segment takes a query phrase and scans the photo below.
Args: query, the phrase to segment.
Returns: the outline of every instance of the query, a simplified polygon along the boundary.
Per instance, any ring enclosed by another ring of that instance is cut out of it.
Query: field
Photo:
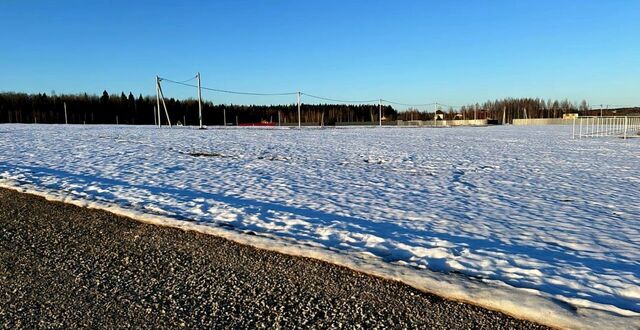
[[[468,127],[429,129],[405,128],[281,129],[274,128],[196,129],[113,126],[0,125],[0,184],[96,207],[112,208],[140,217],[165,219],[163,223],[188,228],[209,228],[244,243],[320,258],[393,279],[457,299],[468,300],[515,315],[560,324],[639,326],[640,307],[640,139],[625,140],[614,138],[571,140],[571,127]]]

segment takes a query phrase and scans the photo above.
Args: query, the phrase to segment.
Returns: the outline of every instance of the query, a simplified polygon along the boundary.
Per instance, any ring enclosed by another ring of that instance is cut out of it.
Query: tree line
[[[483,118],[492,118],[502,120],[503,112],[506,122],[511,122],[515,119],[538,118],[562,118],[565,114],[572,113],[581,113],[585,116],[590,109],[589,104],[583,99],[579,104],[575,104],[566,99],[562,100],[546,100],[538,98],[507,98],[502,100],[487,101],[482,104],[475,104],[462,106],[460,112],[464,114],[466,118],[472,118],[480,113]]]
[[[0,123],[65,123],[65,107],[66,109],[66,121],[70,124],[126,124],[149,125],[156,123],[155,109],[157,101],[155,96],[135,96],[130,92],[111,95],[105,90],[101,96],[82,94],[48,95],[44,93],[33,94],[19,93],[0,93]],[[202,105],[203,121],[204,125],[222,125],[226,116],[227,123],[232,125],[239,124],[267,122],[289,124],[298,123],[297,104],[273,105],[237,105],[215,104],[203,101]],[[379,111],[378,105],[304,104],[301,110],[301,122],[306,123],[323,123],[327,125],[343,122],[378,122]],[[199,121],[198,101],[194,99],[182,100],[171,98],[165,101],[172,124],[198,125]],[[389,120],[395,120],[398,112],[390,106],[383,106],[383,117]],[[167,124],[164,109],[161,104],[162,123]]]
[[[67,94],[61,95],[41,93],[35,94],[0,92],[0,123],[58,123],[83,124],[127,124],[150,125],[157,121],[154,110],[157,104],[156,97],[139,95],[135,97],[131,92],[111,95],[105,90],[101,96],[84,94]],[[582,115],[600,115],[600,108],[593,109],[585,100],[577,104],[565,100],[546,100],[538,98],[507,98],[462,106],[456,109],[449,107],[439,107],[439,113],[445,120],[462,119],[493,119],[502,123],[503,113],[507,123],[511,123],[513,119],[530,118],[559,118],[568,113],[578,113]],[[203,124],[208,125],[223,125],[225,117],[229,125],[266,122],[288,124],[297,124],[298,117],[296,104],[272,105],[228,105],[203,102]],[[303,104],[301,112],[301,122],[307,123],[331,125],[341,123],[365,123],[378,121],[378,105],[374,104],[350,105],[346,104]],[[198,102],[194,99],[182,100],[171,98],[165,100],[171,120],[173,124],[198,125]],[[434,109],[423,109],[409,108],[400,112],[388,105],[384,105],[382,109],[384,121],[407,120],[434,120]],[[605,116],[629,114],[640,110],[636,107],[625,109],[606,109],[601,112]],[[164,109],[162,109],[162,122],[166,124]]]
[[[464,119],[487,119],[494,120],[501,123],[504,117],[506,123],[512,123],[514,119],[551,118],[562,118],[565,114],[576,113],[582,116],[597,116],[601,114],[607,116],[637,115],[640,110],[638,107],[625,108],[615,107],[608,108],[592,107],[584,99],[579,103],[574,103],[567,100],[546,100],[538,98],[505,98],[481,103],[464,105],[456,109],[452,107],[440,107],[439,112],[445,120]],[[410,108],[399,115],[399,119],[408,120],[433,120],[434,116],[433,110],[420,110],[416,108]]]

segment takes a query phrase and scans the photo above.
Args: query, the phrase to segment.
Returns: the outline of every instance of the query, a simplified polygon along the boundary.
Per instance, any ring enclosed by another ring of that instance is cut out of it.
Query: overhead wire
[[[298,94],[310,97],[315,99],[334,102],[345,103],[358,103],[362,104],[373,103],[378,103],[378,102],[402,106],[413,107],[418,107],[439,106],[451,108],[460,108],[463,106],[445,104],[436,102],[426,103],[406,103],[383,99],[361,100],[346,100],[330,98],[302,92],[283,92],[269,93],[253,92],[239,91],[220,89],[202,86],[200,86],[200,89],[221,93],[256,96],[289,96]],[[189,87],[198,88],[196,84],[187,83],[197,78],[197,75],[188,79],[180,81],[162,77],[158,77],[160,81],[165,81]],[[628,105],[606,104],[602,104],[602,106],[625,108],[632,108],[635,106]],[[598,106],[597,104],[589,106],[593,109]]]
[[[382,99],[383,102],[386,103],[404,106],[415,107],[429,106],[437,104],[438,103],[432,102],[434,103],[415,104],[411,104],[398,102]]]
[[[301,95],[304,95],[313,98],[321,100],[336,102],[345,103],[370,103],[379,102],[380,100],[381,99],[371,100],[343,100],[330,98],[318,96],[306,93],[301,93]]]
[[[201,89],[217,92],[224,93],[242,95],[265,96],[273,96],[294,95],[298,93],[296,92],[272,93],[247,92],[239,91],[226,90],[200,86]],[[160,80],[182,85],[190,87],[198,88],[198,86],[193,84],[188,84],[183,82],[161,77]]]
[[[460,108],[463,106],[455,105],[451,105],[439,103],[435,103],[438,105],[449,108]]]
[[[609,107],[626,108],[632,108],[636,106],[629,105],[611,104],[596,104],[589,106],[594,110],[598,109],[597,110],[601,109],[598,107]],[[593,108],[596,107],[598,108]]]
[[[253,92],[237,91],[220,89],[202,86],[200,86],[201,89],[206,90],[223,93],[242,95],[263,96],[282,96],[295,95],[299,92],[291,92],[269,93]],[[305,93],[300,92],[300,95],[304,95],[316,99],[336,102],[347,103],[370,103],[379,102],[379,99],[373,100],[343,100],[331,98],[324,97],[311,94]],[[185,81],[178,81],[166,78],[160,77],[158,78],[162,81],[165,81],[189,87],[197,88],[198,86],[193,84],[189,84],[185,82],[197,78],[195,77]]]
[[[298,92],[294,92],[272,93],[266,93],[248,92],[244,92],[227,90],[217,89],[205,87],[200,87],[203,89],[211,91],[225,93],[241,95],[265,96],[279,96],[292,95],[296,95],[297,93]]]
[[[197,74],[196,76],[194,76],[188,79],[187,79],[179,82],[181,83],[185,83],[189,81],[195,80],[197,78]]]

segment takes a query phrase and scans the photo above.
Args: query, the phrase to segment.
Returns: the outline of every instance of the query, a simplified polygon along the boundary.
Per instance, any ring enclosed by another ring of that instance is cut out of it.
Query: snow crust
[[[204,130],[114,126],[0,125],[0,185],[79,205],[102,208],[143,221],[214,234],[262,248],[321,259],[384,277],[399,280],[418,288],[455,299],[468,301],[517,316],[564,328],[639,328],[640,320],[640,139],[594,139],[572,140],[569,127],[393,128],[303,129],[216,129]]]

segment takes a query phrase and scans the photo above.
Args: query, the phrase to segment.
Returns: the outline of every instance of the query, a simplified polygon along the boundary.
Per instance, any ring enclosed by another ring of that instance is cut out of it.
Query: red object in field
[[[276,124],[272,122],[260,122],[258,123],[242,123],[237,126],[276,126]]]

